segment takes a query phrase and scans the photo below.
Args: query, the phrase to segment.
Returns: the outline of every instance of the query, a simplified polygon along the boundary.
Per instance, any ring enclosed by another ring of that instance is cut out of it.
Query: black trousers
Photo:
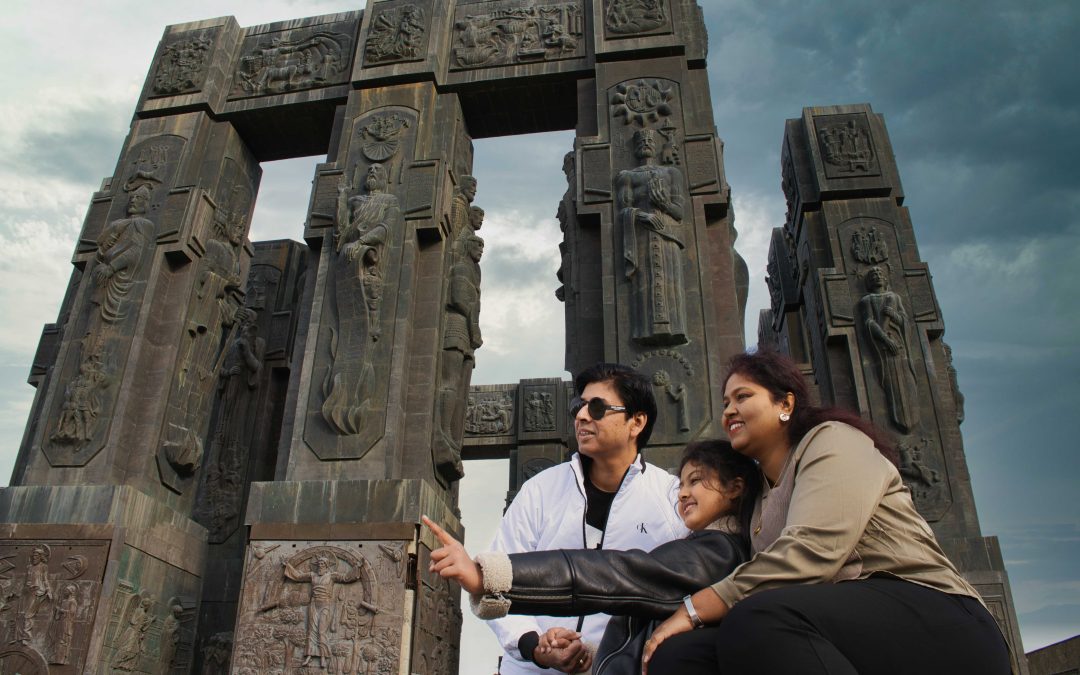
[[[962,672],[983,675],[1010,675],[1010,662],[1006,644],[991,614],[976,599],[944,593],[889,576],[830,584],[796,586],[757,593],[735,605],[720,625],[683,633],[667,639],[655,653],[649,665],[649,675],[955,675]]]

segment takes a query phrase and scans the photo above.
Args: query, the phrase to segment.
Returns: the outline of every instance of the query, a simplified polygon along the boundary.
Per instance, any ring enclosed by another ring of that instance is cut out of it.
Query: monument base
[[[460,625],[459,587],[427,572],[430,552],[437,545],[431,533],[420,525],[425,514],[459,537],[464,532],[445,491],[422,479],[264,482],[252,484],[246,517],[250,529],[230,672],[239,675],[262,673],[333,673],[406,672],[421,675],[457,675]]]
[[[205,528],[129,486],[19,486],[0,489],[0,624],[0,672],[55,674],[133,672],[154,673],[189,672],[206,547]]]

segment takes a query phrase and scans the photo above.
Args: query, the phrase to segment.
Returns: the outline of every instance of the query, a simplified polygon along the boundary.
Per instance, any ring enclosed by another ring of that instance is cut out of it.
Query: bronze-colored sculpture
[[[631,316],[632,338],[639,343],[674,345],[687,343],[684,275],[685,243],[682,225],[684,214],[684,180],[678,168],[656,165],[657,144],[656,131],[644,129],[634,133],[635,156],[643,163],[637,168],[621,171],[616,178],[618,220],[622,235],[625,276],[631,284]]]

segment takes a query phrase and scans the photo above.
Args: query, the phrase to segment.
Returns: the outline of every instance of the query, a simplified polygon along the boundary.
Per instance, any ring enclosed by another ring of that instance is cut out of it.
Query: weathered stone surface
[[[782,155],[783,188],[788,202],[787,223],[773,232],[768,269],[771,306],[758,330],[763,342],[787,351],[815,376],[821,402],[857,410],[891,435],[900,458],[899,470],[920,510],[959,569],[981,591],[1013,646],[1020,643],[1008,582],[995,539],[981,537],[959,429],[963,404],[947,345],[942,340],[944,323],[926,264],[919,260],[915,238],[883,119],[864,104],[803,109],[803,118],[787,122]],[[1016,672],[1026,672],[1022,660],[1015,660]]]

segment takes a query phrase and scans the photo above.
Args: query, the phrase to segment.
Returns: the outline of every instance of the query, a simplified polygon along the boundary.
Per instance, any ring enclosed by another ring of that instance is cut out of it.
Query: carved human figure
[[[375,17],[367,42],[366,51],[368,62],[376,63],[417,57],[425,29],[425,15],[423,10],[412,4],[407,4],[395,9],[384,11]]]
[[[667,371],[663,370],[657,370],[653,376],[653,385],[661,387],[668,396],[677,406],[677,418],[680,432],[689,432],[690,428],[688,404],[688,392],[685,384],[673,384]]]
[[[66,583],[61,587],[59,597],[53,609],[53,620],[50,632],[50,638],[52,653],[51,663],[61,665],[70,664],[71,649],[78,608],[78,587],[73,583]]]
[[[229,664],[232,651],[233,632],[221,632],[212,636],[203,654],[203,675],[226,675],[229,671]]]
[[[474,234],[480,225],[473,226],[473,214],[471,205],[476,196],[477,188],[477,181],[473,176],[465,175],[460,178],[460,184],[452,197],[451,206],[451,227],[450,240],[456,244],[467,234]],[[483,218],[483,211],[480,209],[479,216],[481,223]]]
[[[53,596],[50,579],[48,575],[51,552],[50,548],[44,544],[39,544],[32,549],[26,568],[26,574],[21,601],[21,608],[15,631],[15,642],[28,646],[34,638],[35,618],[38,613],[46,604],[53,601]]]
[[[608,0],[605,21],[607,28],[614,33],[629,34],[643,32],[655,29],[665,24],[667,19],[664,0]]]
[[[311,583],[311,593],[308,607],[307,636],[305,658],[300,667],[307,666],[313,658],[318,658],[320,667],[325,669],[332,656],[329,640],[334,614],[334,585],[352,583],[359,579],[360,569],[356,567],[345,573],[336,572],[337,560],[332,561],[324,554],[317,554],[308,562],[309,572],[302,572],[293,567],[287,559],[283,559],[284,575],[292,581]]]
[[[436,405],[435,436],[433,447],[434,463],[446,480],[458,480],[464,475],[461,460],[461,444],[464,431],[463,426],[468,389],[474,364],[474,350],[483,345],[479,324],[481,275],[479,262],[483,254],[484,240],[474,235],[467,235],[464,244],[465,258],[453,265],[450,271],[449,289],[443,320],[443,339],[440,357],[439,388]]]
[[[631,334],[635,341],[644,344],[682,344],[687,342],[684,275],[685,250],[682,228],[685,189],[682,173],[676,168],[656,165],[655,157],[657,148],[656,131],[644,129],[634,133],[635,155],[643,164],[633,169],[621,171],[616,178],[618,221],[621,230],[625,277],[629,280],[631,289]]]
[[[142,655],[145,639],[150,628],[156,620],[151,611],[154,603],[154,597],[147,592],[140,597],[138,603],[116,641],[112,666],[115,670],[126,671],[132,671],[139,667],[139,660]]]
[[[160,645],[159,661],[161,672],[168,673],[174,667],[179,644],[182,636],[181,631],[184,608],[179,604],[175,603],[170,606],[170,612],[163,622]]]
[[[214,534],[219,534],[227,524],[238,516],[242,497],[242,469],[246,462],[250,432],[247,424],[253,393],[258,387],[265,351],[265,340],[258,336],[257,315],[255,311],[245,307],[236,312],[236,339],[227,346],[219,378],[219,395],[216,421],[211,439],[210,457],[203,497],[197,511],[200,521]]]
[[[100,413],[100,392],[108,385],[108,377],[102,355],[102,348],[88,340],[84,345],[88,352],[79,367],[79,373],[66,385],[63,401],[55,430],[49,438],[56,443],[82,444],[90,440],[93,436],[97,419]]]
[[[234,325],[239,306],[235,294],[241,287],[240,249],[243,239],[246,214],[238,212],[225,213],[215,224],[219,235],[207,242],[205,252],[199,263],[194,294],[188,313],[177,375],[174,381],[170,415],[163,448],[170,464],[181,475],[190,475],[200,468],[204,456],[203,439],[211,398],[222,364],[221,340],[224,329]]]
[[[325,399],[321,408],[323,418],[337,433],[348,435],[360,433],[365,413],[370,412],[374,372],[371,352],[373,343],[380,339],[383,290],[387,269],[387,245],[392,235],[405,226],[397,197],[387,192],[388,176],[384,165],[374,163],[367,171],[365,179],[366,194],[348,196],[353,187],[346,182],[339,185],[338,222],[334,237],[334,254],[330,280],[336,312],[336,325],[333,329],[331,361],[324,384]]]
[[[907,315],[900,296],[891,290],[888,276],[883,268],[876,266],[866,271],[865,278],[868,293],[859,301],[859,307],[869,342],[876,355],[879,379],[884,390],[891,422],[903,434],[911,433],[919,421],[919,406],[915,372],[911,359],[907,334]]]
[[[487,18],[469,15],[454,25],[458,32],[457,41],[453,50],[457,64],[462,67],[473,67],[482,66],[497,58],[500,54],[500,48],[497,38],[499,31]]]
[[[112,221],[103,229],[97,243],[98,248],[91,274],[93,281],[98,287],[93,300],[99,307],[99,318],[106,323],[114,323],[126,318],[128,309],[128,298],[141,266],[144,251],[155,244],[154,224],[144,216],[148,209],[152,193],[151,185],[143,182],[130,193],[127,209],[127,217]]]

